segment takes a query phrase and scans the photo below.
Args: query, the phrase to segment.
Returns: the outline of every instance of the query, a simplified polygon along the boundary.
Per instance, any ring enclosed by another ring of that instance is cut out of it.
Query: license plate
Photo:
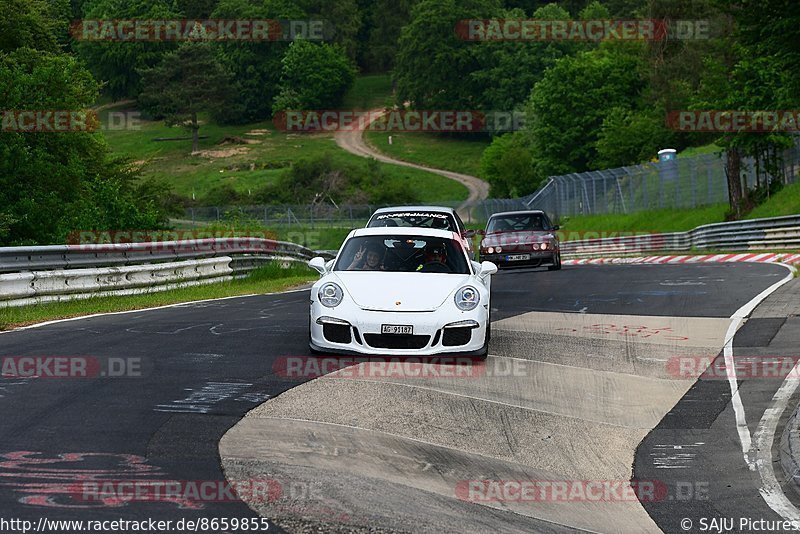
[[[381,330],[381,334],[396,334],[413,335],[413,326],[403,325],[389,325],[383,324]]]
[[[506,257],[507,262],[508,261],[522,261],[531,259],[529,254],[521,254],[519,255],[510,255]]]

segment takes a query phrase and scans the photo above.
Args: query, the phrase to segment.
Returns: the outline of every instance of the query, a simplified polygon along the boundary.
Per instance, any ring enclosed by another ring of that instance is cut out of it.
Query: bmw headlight
[[[327,307],[332,308],[336,307],[342,302],[343,296],[343,292],[340,286],[334,283],[327,283],[320,288],[318,295],[320,303]]]
[[[467,286],[458,290],[455,295],[455,303],[458,308],[463,311],[470,311],[476,308],[480,301],[480,293],[473,287]]]

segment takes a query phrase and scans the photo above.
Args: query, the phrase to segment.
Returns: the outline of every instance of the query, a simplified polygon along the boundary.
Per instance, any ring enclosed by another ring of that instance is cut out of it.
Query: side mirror
[[[322,275],[326,274],[328,272],[324,258],[320,257],[316,257],[308,262],[308,266],[313,269],[317,271]]]
[[[480,264],[481,268],[479,276],[482,278],[485,278],[497,273],[498,269],[497,265],[492,262],[485,261]]]
[[[463,237],[469,239],[473,238],[474,236],[478,234],[478,231],[472,229],[468,229],[463,233]]]
[[[555,231],[561,230],[560,229],[560,225],[555,225],[551,228]]]

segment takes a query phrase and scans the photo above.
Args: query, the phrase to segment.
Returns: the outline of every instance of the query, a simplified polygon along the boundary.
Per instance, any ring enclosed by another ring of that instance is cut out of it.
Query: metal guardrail
[[[781,250],[800,249],[800,214],[788,216],[703,225],[687,232],[633,235],[627,236],[562,242],[561,247],[563,258],[587,258],[613,254],[640,254],[652,252],[702,250],[739,251],[762,250]]]
[[[145,243],[68,245],[0,248],[0,295],[0,307],[15,306],[96,296],[119,295],[149,292],[227,280],[244,275],[255,268],[270,262],[305,262],[315,256],[332,257],[329,253],[319,253],[293,243],[256,238],[227,238]]]
[[[317,253],[294,243],[257,238],[236,237],[220,239],[216,238],[183,241],[113,244],[91,244],[24,247],[8,247],[0,248],[0,273],[40,270],[66,269],[140,264],[206,258],[244,254],[262,254],[308,259]]]

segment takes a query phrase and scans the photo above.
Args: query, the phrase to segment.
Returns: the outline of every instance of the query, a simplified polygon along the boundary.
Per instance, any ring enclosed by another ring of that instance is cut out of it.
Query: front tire
[[[561,270],[562,266],[560,251],[558,254],[554,256],[553,265],[548,266],[548,270],[550,271],[554,271]]]

